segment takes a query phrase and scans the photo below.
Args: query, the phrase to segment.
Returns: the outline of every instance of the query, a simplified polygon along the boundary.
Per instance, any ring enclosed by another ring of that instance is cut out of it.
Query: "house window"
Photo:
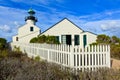
[[[62,45],[63,44],[71,45],[72,40],[71,39],[71,35],[62,35],[61,38]]]
[[[63,35],[62,34],[61,39],[62,44],[66,44],[66,35]]]
[[[87,35],[83,35],[83,42],[84,48],[87,44]]]
[[[30,27],[30,31],[34,31],[34,28],[32,27]]]
[[[74,35],[75,45],[79,45],[80,44],[79,35]]]
[[[18,41],[18,37],[16,37],[16,41]]]

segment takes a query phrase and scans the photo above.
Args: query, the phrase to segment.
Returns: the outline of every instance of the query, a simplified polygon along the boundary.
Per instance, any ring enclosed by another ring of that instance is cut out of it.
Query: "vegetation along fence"
[[[20,47],[20,50],[25,53],[27,53],[29,57],[33,57],[40,56],[41,59],[44,59],[50,62],[52,62],[63,65],[63,66],[72,68],[76,70],[83,70],[81,71],[88,70],[92,70],[92,71],[97,69],[99,68],[106,67],[110,68],[110,46],[108,45],[99,45],[87,46],[84,48],[85,47],[75,46],[61,45],[49,44],[45,44],[31,43],[27,44],[19,43],[11,43],[11,47],[13,50],[15,46],[18,47]]]

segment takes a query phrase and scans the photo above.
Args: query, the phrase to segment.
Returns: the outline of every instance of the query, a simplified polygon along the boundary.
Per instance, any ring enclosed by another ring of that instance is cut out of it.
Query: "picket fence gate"
[[[100,68],[104,68],[105,67],[110,68],[110,46],[108,45],[94,45],[90,46],[90,45],[85,47],[77,46],[72,46],[64,45],[46,44],[31,43],[25,44],[27,43],[11,43],[11,47],[13,51],[15,46],[20,48],[20,50],[24,53],[28,53],[26,54],[30,57],[34,57],[38,56],[42,59],[44,59],[48,61],[48,62],[52,62],[55,63],[60,64],[66,67],[69,67],[75,70],[80,70],[82,71],[87,70],[91,70],[93,71]]]

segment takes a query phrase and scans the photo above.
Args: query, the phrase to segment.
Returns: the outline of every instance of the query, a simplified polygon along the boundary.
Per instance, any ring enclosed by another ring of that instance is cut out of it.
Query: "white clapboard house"
[[[43,35],[51,35],[56,36],[60,43],[64,44],[73,45],[74,46],[75,45],[79,45],[84,46],[88,44],[90,44],[96,41],[96,39],[97,35],[90,32],[84,31],[72,22],[66,18],[64,18],[64,19],[54,25],[42,33],[40,34]]]
[[[45,35],[56,36],[57,40],[58,39],[61,44],[74,45],[72,46],[77,45],[86,46],[84,45],[90,44],[96,41],[96,39],[97,35],[90,32],[88,32],[83,30],[72,22],[66,18],[65,18],[54,25],[42,33],[40,33],[40,28],[35,25],[35,24],[37,21],[37,20],[34,16],[35,13],[31,8],[28,12],[29,14],[30,15],[25,18],[26,24],[18,28],[18,34],[15,36],[13,36],[13,42],[16,42],[29,43],[31,39],[38,36],[39,35]]]

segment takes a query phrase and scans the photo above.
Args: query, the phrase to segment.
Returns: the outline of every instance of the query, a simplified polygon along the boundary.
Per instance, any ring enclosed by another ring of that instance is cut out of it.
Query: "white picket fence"
[[[99,68],[106,67],[110,68],[110,46],[108,45],[103,45],[91,46],[87,46],[84,48],[85,47],[75,46],[74,47],[72,46],[64,45],[42,44],[31,43],[27,44],[23,43],[25,44],[19,43],[11,43],[11,46],[13,50],[14,46],[19,47],[21,51],[27,53],[29,57],[33,57],[40,56],[41,59],[44,59],[50,62],[52,62],[63,65],[63,66],[72,68],[76,70],[83,70],[81,71],[88,70],[92,70],[92,71],[97,69]]]

